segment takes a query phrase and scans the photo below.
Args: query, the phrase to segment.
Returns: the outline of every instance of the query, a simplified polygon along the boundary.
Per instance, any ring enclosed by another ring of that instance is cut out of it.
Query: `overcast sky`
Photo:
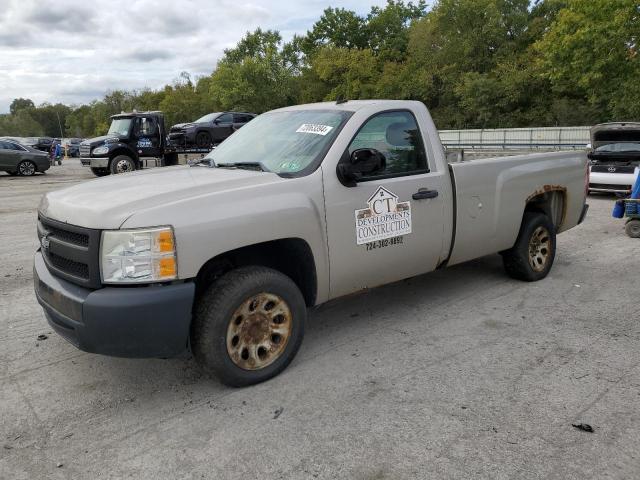
[[[173,81],[181,71],[187,71],[194,76],[209,74],[214,68],[224,49],[233,46],[248,31],[259,27],[279,30],[286,40],[309,29],[327,6],[338,6],[354,10],[362,14],[368,13],[372,5],[385,5],[385,0],[288,0],[255,2],[239,0],[0,0],[0,113],[6,113],[13,98],[30,98],[37,104],[44,102],[78,104],[102,97],[108,90],[125,89],[157,88]]]

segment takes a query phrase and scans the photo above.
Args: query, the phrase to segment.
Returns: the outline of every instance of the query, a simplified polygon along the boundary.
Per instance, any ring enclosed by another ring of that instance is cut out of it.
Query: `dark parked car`
[[[80,153],[79,149],[80,147],[80,143],[84,140],[81,138],[70,138],[65,141],[64,145],[67,151],[67,155],[71,157],[79,157]]]
[[[206,148],[217,144],[223,141],[235,131],[253,119],[256,115],[252,113],[240,112],[219,112],[208,114],[191,123],[178,124],[171,127],[169,134],[169,139],[172,144],[184,146],[191,145],[201,148]]]
[[[50,168],[50,163],[48,154],[33,148],[12,141],[2,140],[0,143],[0,171],[5,171],[13,175],[31,176],[38,172],[43,172]]]

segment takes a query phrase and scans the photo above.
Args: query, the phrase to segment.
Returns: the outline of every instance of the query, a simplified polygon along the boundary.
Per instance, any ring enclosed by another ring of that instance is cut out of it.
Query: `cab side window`
[[[353,139],[349,147],[349,155],[355,150],[364,148],[375,149],[383,154],[386,160],[386,166],[384,170],[376,174],[374,178],[408,175],[428,172],[427,157],[422,137],[413,114],[408,111],[394,111],[377,114],[366,122]]]
[[[137,119],[137,134],[140,136],[150,136],[155,135],[156,131],[156,123],[153,118],[145,117],[141,117]]]

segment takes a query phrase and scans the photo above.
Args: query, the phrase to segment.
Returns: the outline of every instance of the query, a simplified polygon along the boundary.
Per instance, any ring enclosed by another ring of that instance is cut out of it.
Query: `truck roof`
[[[163,112],[161,111],[137,111],[135,112],[120,112],[122,113],[112,115],[111,118],[124,117],[122,118],[141,116],[164,116]]]
[[[334,101],[305,104],[286,107],[281,108],[273,111],[283,111],[306,110],[316,109],[321,110],[355,111],[375,105],[384,107],[390,109],[395,109],[406,108],[412,105],[418,104],[422,105],[421,102],[409,100],[397,100],[375,99],[371,99],[369,100],[349,100],[338,103]]]

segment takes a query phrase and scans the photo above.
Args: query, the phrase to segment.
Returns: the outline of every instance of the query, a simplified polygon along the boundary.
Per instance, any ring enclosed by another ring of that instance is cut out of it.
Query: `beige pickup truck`
[[[90,181],[45,195],[38,210],[38,234],[41,247],[35,255],[35,290],[49,323],[59,334],[84,351],[128,357],[167,357],[191,350],[200,364],[226,384],[240,386],[261,382],[281,372],[294,357],[302,342],[308,309],[328,300],[494,253],[501,253],[508,276],[530,282],[546,277],[556,254],[556,235],[579,224],[585,218],[588,171],[586,155],[579,152],[522,155],[448,164],[432,120],[424,104],[412,101],[371,100],[294,106],[264,113],[230,137],[198,164],[140,171]]]

